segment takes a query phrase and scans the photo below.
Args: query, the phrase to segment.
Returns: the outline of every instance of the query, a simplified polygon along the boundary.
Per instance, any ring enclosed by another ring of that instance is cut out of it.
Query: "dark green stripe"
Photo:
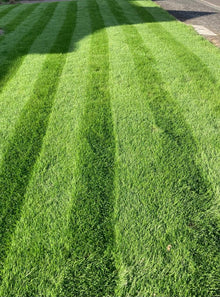
[[[50,20],[58,3],[51,3],[40,13],[39,14],[39,18],[34,24],[30,24],[31,28],[30,31],[27,24],[27,32],[23,38],[16,44],[14,46],[10,51],[6,53],[6,60],[0,61],[0,92],[3,87],[12,77],[14,75],[21,64],[25,56],[29,51],[31,46],[34,41],[43,31],[46,26]]]
[[[150,199],[148,204],[150,213],[155,213],[155,220],[151,224],[156,224],[159,217],[165,219],[164,212],[170,212],[176,219],[173,223],[173,228],[169,227],[169,231],[165,231],[166,242],[175,242],[177,234],[180,239],[188,238],[188,250],[190,254],[186,256],[185,262],[195,263],[183,268],[182,275],[176,276],[169,274],[169,266],[172,258],[164,254],[164,262],[157,265],[158,275],[160,270],[160,277],[150,280],[151,273],[146,271],[146,277],[142,277],[138,280],[138,275],[133,274],[130,279],[137,279],[134,287],[132,281],[126,285],[124,296],[129,293],[133,296],[138,296],[138,288],[149,286],[149,292],[154,290],[154,286],[158,287],[163,294],[169,296],[179,296],[178,286],[185,287],[189,296],[204,296],[201,292],[210,296],[214,293],[219,294],[217,280],[219,264],[219,233],[215,219],[207,212],[212,205],[213,197],[212,188],[195,162],[198,147],[190,129],[187,125],[178,106],[173,99],[164,89],[161,77],[156,70],[156,63],[151,52],[144,45],[142,38],[134,26],[122,26],[126,41],[132,54],[138,78],[138,84],[144,96],[148,102],[155,119],[156,131],[161,131],[159,147],[155,148],[152,170],[149,175],[143,176],[143,187],[147,180],[152,180],[150,189],[146,188],[146,199]],[[109,1],[109,5],[119,24],[129,24],[130,22],[125,16],[116,1]],[[167,199],[162,193],[171,193],[172,200],[168,202],[165,209],[159,210],[164,203],[159,199]],[[158,253],[161,246],[161,238],[157,238],[155,233],[155,246],[158,246]],[[127,263],[132,262],[132,256],[125,255],[123,261]],[[151,257],[152,251],[146,249],[146,256]],[[180,279],[188,272],[190,279]],[[152,195],[152,188],[156,189]],[[151,179],[154,174],[156,179]],[[168,222],[164,221],[164,227]],[[164,272],[161,278],[161,271]],[[134,273],[138,272],[134,268]]]
[[[63,286],[63,296],[101,296],[113,296],[115,284],[115,268],[112,255],[113,241],[113,224],[112,220],[114,199],[113,194],[114,166],[115,145],[110,101],[109,84],[109,55],[108,38],[104,23],[97,5],[95,1],[91,0],[89,3],[89,9],[91,20],[92,35],[89,56],[89,68],[85,107],[81,121],[81,125],[79,139],[81,143],[78,159],[78,170],[76,174],[77,178],[76,190],[74,198],[69,229],[72,235],[71,242],[71,251],[69,251],[68,267]]]
[[[14,8],[18,6],[19,5],[15,5],[11,6],[7,6],[7,8],[1,11],[0,12],[0,18],[4,16],[9,12],[14,9]]]
[[[73,32],[75,25],[76,8],[77,6],[76,2],[70,2],[68,5],[66,18],[53,46],[51,52],[59,52],[59,54],[49,55],[44,63],[42,71],[39,76],[38,80],[36,81],[34,90],[30,100],[26,105],[16,126],[14,134],[10,141],[1,167],[0,186],[1,191],[0,210],[1,217],[0,224],[1,244],[0,248],[1,270],[3,265],[6,254],[10,244],[11,235],[20,216],[21,209],[26,189],[35,163],[41,149],[42,141],[46,131],[50,114],[60,75],[66,60],[66,55],[61,54],[68,51]]]
[[[31,4],[33,5],[28,5],[24,6],[24,9],[19,12],[18,15],[15,16],[15,18],[11,20],[12,21],[5,26],[7,27],[4,27],[5,34],[9,33],[15,30],[17,26],[18,26],[35,10],[39,4]],[[4,37],[5,35],[1,36]]]

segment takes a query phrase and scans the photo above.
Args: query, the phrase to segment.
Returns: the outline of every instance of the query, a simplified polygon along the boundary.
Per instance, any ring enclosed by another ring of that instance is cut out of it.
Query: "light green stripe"
[[[110,63],[110,87],[112,99],[112,109],[115,127],[116,141],[116,157],[115,196],[116,201],[115,206],[115,229],[116,247],[115,254],[116,264],[118,271],[118,278],[117,285],[114,296],[150,296],[145,282],[146,292],[142,291],[139,295],[126,293],[124,289],[130,286],[131,281],[135,287],[136,280],[141,279],[144,269],[145,264],[147,268],[147,258],[143,258],[143,250],[145,246],[140,238],[142,233],[138,233],[137,223],[141,225],[147,220],[147,213],[148,203],[142,201],[145,195],[145,189],[136,188],[135,180],[132,176],[139,175],[141,180],[146,168],[148,168],[149,162],[153,161],[152,150],[152,146],[148,143],[158,143],[159,139],[157,134],[151,135],[151,131],[154,121],[152,113],[137,81],[134,62],[125,38],[122,26],[118,26],[117,22],[104,4],[106,12],[102,14],[106,24],[109,28],[107,30],[109,37]],[[126,253],[133,259],[133,263],[129,266],[124,262],[123,258]],[[137,272],[135,277],[132,269]],[[125,242],[123,247],[123,238]],[[132,278],[128,279],[131,274]]]
[[[114,140],[110,102],[109,85],[109,58],[108,39],[103,21],[98,8],[96,1],[89,1],[89,8],[91,20],[91,27],[93,32],[91,40],[91,47],[89,53],[89,70],[87,81],[84,112],[80,126],[78,159],[76,177],[77,175],[77,181],[71,213],[69,228],[70,236],[70,255],[67,262],[68,268],[64,282],[64,291],[63,296],[110,296],[114,293],[115,279],[115,268],[112,255],[113,241],[112,217],[114,198],[113,194],[114,166]]]

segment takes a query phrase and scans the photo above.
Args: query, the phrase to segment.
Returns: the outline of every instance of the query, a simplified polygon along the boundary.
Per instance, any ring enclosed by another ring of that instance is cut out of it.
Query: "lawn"
[[[180,23],[150,0],[135,1],[119,0],[82,0],[76,1],[47,3],[0,5],[0,27],[5,32],[0,37],[0,217],[0,296],[33,296],[120,297],[124,296],[157,297],[213,297],[220,294],[220,134],[220,51],[200,36],[190,27]]]

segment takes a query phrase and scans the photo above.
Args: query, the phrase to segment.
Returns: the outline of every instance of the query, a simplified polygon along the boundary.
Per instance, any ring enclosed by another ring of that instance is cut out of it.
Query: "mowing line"
[[[143,41],[137,30],[134,26],[124,26],[123,29],[127,43],[133,56],[140,87],[144,95],[148,99],[150,107],[155,119],[155,124],[158,130],[162,131],[160,139],[160,149],[155,158],[163,172],[163,177],[166,181],[166,185],[163,185],[165,191],[172,193],[170,200],[166,206],[172,216],[178,213],[178,219],[175,226],[168,231],[166,235],[171,241],[175,241],[174,236],[176,232],[186,233],[190,241],[189,247],[190,251],[188,260],[194,264],[194,272],[188,271],[194,281],[189,282],[189,279],[181,279],[174,281],[172,274],[166,272],[166,260],[163,269],[165,272],[161,280],[159,277],[154,280],[157,286],[161,288],[160,294],[166,294],[174,296],[179,294],[178,284],[185,282],[186,290],[192,294],[209,294],[213,292],[217,293],[218,257],[217,258],[219,248],[218,241],[218,232],[215,220],[206,211],[210,208],[213,197],[212,190],[194,161],[197,149],[197,146],[192,136],[191,132],[180,113],[179,108],[167,92],[163,91],[163,85],[160,76],[155,70],[155,62],[150,51],[144,46]],[[123,14],[117,2],[111,1],[109,5],[119,24],[127,24],[132,23]],[[143,279],[133,288],[132,280],[124,293],[134,295],[140,294],[140,292],[133,291],[135,287],[143,286]],[[200,282],[195,286],[197,275],[201,273]],[[190,227],[192,224],[196,224],[196,230]],[[123,261],[129,263],[128,257],[125,257]],[[179,235],[180,241],[184,241],[182,235]],[[164,223],[167,224],[166,217],[163,217]],[[146,189],[150,196],[153,193]],[[135,274],[130,278],[135,280]],[[155,190],[159,185],[155,184]],[[211,264],[210,259],[214,259]],[[194,250],[197,245],[197,251]],[[149,284],[149,293],[151,289]]]
[[[39,22],[39,15],[43,14],[44,10],[50,5],[49,3],[45,3],[43,4],[39,4],[37,5],[37,9],[18,26],[14,32],[10,32],[10,34],[6,34],[4,37],[4,41],[0,43],[0,65],[6,63],[8,54],[10,54],[10,52],[15,51],[16,47],[24,36],[27,35],[27,31],[32,29],[35,23],[36,25],[38,20]],[[11,12],[10,15],[14,16],[14,11]],[[28,4],[28,6],[32,5],[34,4]],[[10,19],[8,16],[6,19]],[[17,9],[16,12],[17,14]],[[3,21],[4,23],[4,18]]]
[[[182,132],[180,128],[176,128],[176,123],[183,121],[184,123],[184,121],[183,117],[181,121],[178,120],[178,117],[181,117],[180,112],[177,117],[174,112],[178,107],[174,101],[170,105],[171,101],[166,102],[165,100],[160,100],[160,97],[157,98],[158,102],[155,106],[155,103],[152,99],[150,102],[151,109],[154,109],[157,105],[157,108],[160,108],[164,113],[164,110],[168,112],[164,114],[165,119],[164,120],[162,114],[159,113],[159,109],[156,109],[156,110],[152,112],[154,113],[157,120],[161,122],[159,126],[163,126],[163,130],[166,131],[170,130],[169,132],[171,136],[175,134],[173,130],[173,129],[177,129],[180,134],[185,137],[189,134],[189,145],[186,147],[190,148],[193,154],[196,154],[197,148],[197,146],[195,142],[189,132],[185,133],[189,130],[185,130],[183,129],[188,129],[186,125],[180,124],[183,130]],[[153,87],[153,81],[157,78],[161,80],[159,74],[149,75],[146,77],[141,77],[142,70],[143,72],[144,70],[144,64],[141,68],[141,52],[143,52],[142,58],[148,58],[148,62],[147,66],[149,69],[149,63],[150,61],[152,65],[152,69],[156,69],[156,67],[154,67],[155,61],[151,58],[151,54],[149,50],[147,55],[146,49],[146,46],[144,45],[143,40],[141,36],[138,32],[136,28],[135,27],[135,32],[137,36],[136,44],[140,44],[141,45],[140,49],[142,50],[140,51],[135,51],[135,47],[131,48],[137,67],[138,65],[137,69],[139,72],[139,76],[143,81],[142,80],[142,85],[148,80],[151,86],[152,85]],[[195,63],[188,63],[187,66],[188,66],[190,70],[189,71],[192,75],[192,79],[194,78],[193,76],[194,75],[196,76],[196,80],[197,82],[197,77],[198,73],[195,71],[195,64],[197,64],[198,69],[202,68],[202,69],[204,73],[205,71],[204,77],[208,77],[213,84],[213,86],[216,81],[207,70],[207,72],[205,72],[207,69],[206,67],[194,54],[189,51],[188,52],[188,56],[193,56],[193,60]],[[142,21],[148,22],[152,23],[154,20],[151,15],[145,9],[143,12],[142,8],[141,8],[137,6],[139,14],[142,15]],[[169,44],[172,40],[176,45],[176,42],[168,32],[164,30],[167,35],[167,37]],[[168,117],[169,114],[174,116],[173,120],[169,121],[167,117]],[[180,48],[181,44],[177,42],[178,46],[178,50],[177,51],[180,55],[181,57]],[[187,144],[187,143],[183,138],[183,142],[181,144],[180,139],[178,141],[180,146],[182,146],[182,144]],[[123,22],[129,23],[133,23],[130,20],[130,22],[125,18],[124,18]],[[163,88],[163,84],[161,83],[160,82],[159,86],[157,81],[158,88]],[[152,25],[151,23],[150,27],[154,26],[156,27],[160,27],[160,25]],[[157,36],[160,34],[161,30],[157,30]],[[170,97],[167,92],[163,91],[163,92],[168,95],[163,97]],[[130,40],[128,34],[127,39],[128,45]],[[190,60],[185,58],[184,62]],[[173,46],[173,52],[175,52],[175,48]],[[131,47],[134,44],[130,43]],[[183,49],[184,53],[187,50]],[[167,102],[169,104],[166,106]],[[138,54],[139,52],[139,56],[138,58]],[[201,86],[199,86],[200,88],[201,90]],[[218,88],[214,88],[217,89],[218,91]],[[163,30],[162,33],[164,33]],[[145,72],[147,72],[146,69]],[[151,95],[150,92],[149,95]],[[191,65],[194,64],[193,66]]]
[[[25,195],[25,203],[22,208],[22,213],[14,233],[12,245],[4,266],[4,277],[0,296],[6,296],[10,293],[16,296],[34,295],[31,292],[38,296],[62,296],[62,280],[66,266],[66,261],[72,248],[71,237],[72,230],[68,228],[68,218],[72,215],[71,208],[76,177],[75,172],[76,163],[75,158],[79,143],[77,139],[79,124],[84,108],[84,101],[86,90],[86,80],[88,69],[88,54],[90,46],[90,20],[86,1],[79,1],[78,4],[76,24],[66,63],[61,76],[58,90],[56,94],[52,112],[40,155],[35,165],[34,170]],[[67,2],[62,2],[62,5],[67,5]],[[11,281],[16,278],[16,282]]]
[[[0,208],[1,212],[1,219],[0,223],[1,235],[1,247],[0,251],[1,267],[2,272],[4,260],[10,244],[11,235],[19,218],[24,196],[32,170],[41,149],[42,141],[46,131],[49,118],[60,75],[65,63],[66,55],[64,55],[68,50],[75,25],[75,20],[76,2],[70,2],[68,5],[66,18],[53,46],[51,52],[57,52],[57,54],[49,55],[44,64],[34,89],[33,94],[25,106],[18,122],[15,128],[14,134],[10,141],[2,163],[0,180],[1,196]]]
[[[69,267],[64,282],[64,291],[63,296],[112,296],[114,291],[115,281],[115,269],[112,257],[113,237],[112,214],[113,216],[113,199],[114,163],[115,148],[110,100],[109,85],[109,57],[108,38],[104,23],[97,4],[95,1],[89,1],[89,9],[91,20],[92,35],[89,56],[89,70],[87,79],[88,83],[86,93],[86,98],[79,136],[79,142],[81,142],[78,158],[76,191],[71,213],[70,224],[72,248],[68,263]]]
[[[173,17],[166,11],[161,8],[157,10],[149,10],[157,22],[159,22],[162,27],[166,30],[170,32],[175,39],[182,44],[189,50],[193,52],[208,68],[211,73],[218,79],[220,74],[220,53],[219,48],[216,47],[208,41],[196,33],[194,29],[187,25],[175,20],[175,25],[174,27]],[[133,3],[137,3],[142,6],[153,7],[158,7],[154,2],[148,1],[144,2],[136,1]],[[194,42],[191,42],[193,38]],[[161,23],[161,18],[163,20]]]
[[[33,5],[29,5],[21,6],[19,7],[21,11],[17,12],[18,13],[14,15],[13,19],[12,19],[4,25],[4,29],[5,33],[9,33],[17,29],[15,28],[20,25],[37,7],[39,5],[35,4]],[[0,41],[6,36],[4,35],[2,35]]]
[[[132,9],[136,11],[138,15],[143,22],[150,22],[149,28],[165,45],[168,48],[172,51],[174,56],[184,65],[185,70],[188,74],[188,80],[196,82],[195,86],[203,99],[202,93],[210,94],[210,98],[214,99],[214,109],[217,102],[219,104],[220,85],[218,81],[211,73],[206,66],[199,57],[195,55],[192,51],[176,40],[173,35],[160,25],[152,14],[152,13],[147,10],[147,7],[141,7],[138,5],[130,5],[128,2],[122,1],[122,3],[125,3],[125,6],[129,5]]]
[[[18,5],[14,5],[10,6],[6,6],[5,9],[3,9],[1,8],[0,14],[0,18],[1,18],[6,15],[6,14],[12,10],[16,7],[18,7]]]
[[[28,53],[32,44],[37,37],[37,36],[41,34],[46,26],[50,20],[53,14],[58,3],[51,3],[43,10],[42,14],[40,13],[35,23],[31,24],[31,28],[29,31],[27,28],[27,34],[20,39],[20,41],[12,47],[7,54],[3,56],[4,58],[0,64],[0,93],[3,88],[16,72],[23,60],[25,55]]]
[[[193,132],[199,142],[200,154],[204,164],[204,169],[211,182],[213,185],[213,189],[216,193],[216,203],[219,204],[219,182],[220,178],[219,171],[219,157],[220,148],[218,139],[219,135],[220,95],[220,83],[219,76],[220,72],[214,70],[220,69],[220,52],[215,53],[215,47],[210,45],[210,48],[199,42],[191,32],[187,32],[182,24],[182,32],[175,29],[180,27],[180,24],[177,22],[176,26],[169,27],[169,22],[161,22],[159,28],[157,24],[153,23],[148,26],[155,36],[151,36],[155,41],[148,45],[153,47],[153,52],[157,51],[153,45],[156,41],[158,48],[163,48],[164,53],[163,57],[155,53],[155,58],[159,57],[158,63],[170,65],[170,69],[163,70],[166,66],[159,68],[164,78],[168,78],[171,82],[166,84],[168,88],[178,100],[180,104],[186,119],[193,128]],[[187,35],[189,40],[194,40],[197,42],[192,42],[190,49],[185,47]],[[152,9],[151,12],[155,21],[159,21],[158,15]],[[161,10],[164,15],[164,19],[169,20],[170,16],[166,12]],[[143,38],[146,39],[144,30],[139,27],[139,32],[143,34]],[[146,14],[146,7],[143,11],[143,18]],[[178,31],[180,40],[176,41]],[[177,76],[171,68],[175,68],[175,72],[179,73]],[[196,46],[200,49],[201,53],[196,50]],[[211,59],[207,63],[207,56]],[[139,12],[143,9],[139,7]],[[189,34],[182,34],[185,32]]]
[[[5,16],[0,18],[0,27],[1,29],[5,29],[5,26],[9,23],[15,18],[16,18],[16,16],[20,14],[20,12],[26,9],[26,5],[22,6],[24,5],[18,5],[16,10],[13,10],[7,14]]]
[[[53,45],[59,32],[66,14],[66,6],[64,2],[61,2],[56,8],[51,20],[45,28],[42,34],[38,36],[32,45],[28,54],[25,58],[12,80],[9,82],[0,95],[0,165],[8,143],[8,141],[13,134],[13,130],[23,108],[30,97],[34,88],[34,84],[41,70],[43,64],[46,58],[46,54],[49,52]],[[32,53],[40,53],[38,54],[30,54]]]

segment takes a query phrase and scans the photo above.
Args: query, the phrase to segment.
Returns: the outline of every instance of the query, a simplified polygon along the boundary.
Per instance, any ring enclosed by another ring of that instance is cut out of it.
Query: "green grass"
[[[6,5],[8,6],[4,5],[6,6],[1,6],[1,10],[0,15],[1,18],[5,16],[3,15],[5,15],[16,7],[17,5],[10,6]]]
[[[88,73],[83,115],[81,119],[78,138],[79,136],[80,147],[77,158],[77,170],[76,174],[78,178],[76,185],[69,226],[69,230],[72,234],[71,243],[71,249],[68,261],[68,269],[65,276],[64,283],[64,291],[63,296],[105,296],[114,294],[114,263],[112,255],[113,237],[113,226],[112,222],[113,204],[114,160],[115,150],[112,119],[110,101],[110,94],[108,86],[109,76],[109,67],[108,38],[105,30],[100,30],[105,26],[96,3],[91,1],[89,4],[89,11],[91,18],[91,27],[92,33],[89,55]]]
[[[36,5],[27,6],[25,5],[18,5],[16,10],[12,10],[10,14],[7,14],[5,18],[2,20],[0,21],[3,23],[4,27],[4,33],[7,34],[15,30],[25,19],[26,18],[33,12],[36,7]],[[1,39],[4,39],[5,35],[3,35],[2,34]],[[7,17],[7,21],[6,19]],[[1,23],[0,25],[1,27]]]
[[[60,54],[54,54],[48,57],[42,67],[42,73],[36,81],[33,93],[29,100],[24,107],[14,130],[14,134],[10,139],[1,167],[1,174],[0,185],[6,199],[1,201],[1,235],[2,248],[0,254],[3,259],[10,241],[10,236],[14,228],[14,223],[18,220],[23,199],[31,172],[41,147],[43,137],[45,134],[54,97],[60,74],[65,61],[65,56],[61,53],[65,53],[69,46],[69,41],[74,27],[72,21],[73,14],[72,13],[74,2],[70,2],[69,12],[63,25],[51,50],[59,50]]]
[[[0,296],[169,296],[215,296],[220,294],[219,205],[219,135],[220,51],[150,1],[129,2],[124,0],[92,1],[83,0],[76,2],[49,3],[18,5],[12,11],[0,6],[1,24],[6,33],[0,40],[0,90],[1,130],[0,134],[1,244],[0,250],[1,272]]]
[[[4,84],[12,77],[18,68],[21,64],[25,55],[29,51],[31,46],[35,39],[43,30],[49,21],[56,7],[57,3],[52,3],[52,5],[48,5],[41,8],[42,12],[38,10],[34,10],[37,16],[35,22],[32,18],[32,20],[29,31],[28,29],[23,36],[21,35],[22,38],[16,44],[16,39],[10,40],[9,47],[6,41],[3,48],[2,54],[6,53],[3,57],[0,70],[0,86],[2,90]],[[28,17],[26,20],[24,16],[24,19],[27,23]],[[32,13],[29,18],[33,17]],[[25,29],[28,24],[25,24]],[[16,33],[19,34],[19,32]],[[13,37],[13,32],[12,35]],[[36,8],[36,4],[35,5]],[[6,52],[7,49],[7,53]]]

